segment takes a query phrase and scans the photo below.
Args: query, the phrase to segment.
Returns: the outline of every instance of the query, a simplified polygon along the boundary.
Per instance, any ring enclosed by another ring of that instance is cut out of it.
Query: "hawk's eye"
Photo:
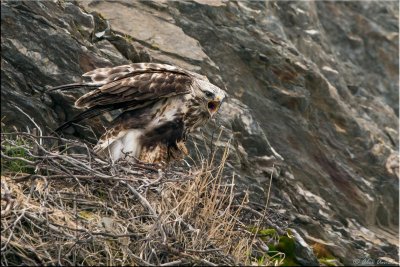
[[[208,98],[212,98],[213,99],[214,98],[214,94],[212,92],[206,91],[205,94]]]

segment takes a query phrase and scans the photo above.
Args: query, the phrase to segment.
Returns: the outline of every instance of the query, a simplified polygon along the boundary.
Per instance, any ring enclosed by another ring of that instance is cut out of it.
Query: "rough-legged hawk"
[[[84,87],[93,89],[75,101],[76,108],[86,108],[86,110],[61,126],[56,131],[61,131],[72,124],[83,119],[91,118],[108,111],[119,109],[124,111],[112,121],[112,127],[103,134],[95,148],[96,152],[108,155],[115,161],[128,155],[145,162],[153,163],[160,162],[167,162],[183,158],[187,153],[185,142],[188,134],[198,127],[203,125],[215,115],[226,95],[224,91],[210,83],[206,77],[171,65],[150,63],[138,63],[108,68],[99,68],[82,75],[91,81],[60,86],[50,90],[60,89],[65,90]]]

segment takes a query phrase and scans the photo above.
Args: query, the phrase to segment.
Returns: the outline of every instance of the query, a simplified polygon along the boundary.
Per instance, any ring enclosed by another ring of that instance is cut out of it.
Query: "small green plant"
[[[33,166],[29,165],[29,162],[34,160],[33,157],[28,154],[28,149],[25,147],[29,147],[29,144],[26,144],[22,139],[11,140],[13,142],[8,142],[1,147],[2,153],[6,156],[1,158],[1,173],[7,172],[16,173],[25,173],[34,174],[34,170],[35,170]]]
[[[255,233],[268,245],[269,251],[262,256],[257,258],[258,265],[265,265],[263,264],[267,258],[269,262],[274,262],[280,266],[297,266],[299,265],[295,259],[295,240],[289,231],[284,235],[279,235],[275,229],[271,228],[257,230],[257,227],[251,227],[249,230],[253,233]]]
[[[294,254],[295,248],[295,239],[288,233],[287,235],[279,236],[278,241],[278,242],[269,246],[270,252],[268,253],[279,252],[284,253],[285,257],[281,266],[296,266],[300,265],[296,262],[295,257],[295,252]]]
[[[134,41],[132,37],[133,36],[127,35],[129,34],[124,34],[124,39],[129,43],[133,42]]]

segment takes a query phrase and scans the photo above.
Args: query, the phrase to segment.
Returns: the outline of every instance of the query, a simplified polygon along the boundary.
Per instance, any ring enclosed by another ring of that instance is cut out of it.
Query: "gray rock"
[[[18,106],[27,113],[47,132],[78,113],[71,104],[81,92],[45,94],[46,87],[79,81],[81,74],[94,68],[143,61],[167,62],[207,75],[213,83],[227,90],[229,98],[218,119],[193,136],[192,147],[196,142],[205,156],[229,145],[232,152],[227,163],[227,171],[236,173],[241,187],[251,190],[252,199],[262,205],[272,176],[270,206],[291,214],[293,224],[308,244],[329,244],[331,253],[343,264],[351,264],[358,256],[396,259],[398,254],[398,159],[398,73],[398,2],[252,1],[182,1],[101,2],[95,1],[68,2],[60,1],[1,1],[1,65],[1,102],[2,124],[25,130],[34,126],[29,119],[13,106]],[[90,124],[98,136],[111,117],[107,115],[83,124]],[[86,136],[82,127],[72,127],[65,133],[81,138]],[[313,257],[309,255],[303,259],[313,263]],[[222,128],[221,139],[214,142]],[[94,142],[96,137],[90,134],[89,141]]]
[[[301,265],[306,266],[319,266],[318,260],[317,259],[312,249],[305,241],[295,229],[290,229],[291,234],[294,236],[295,240],[295,257],[296,259]]]

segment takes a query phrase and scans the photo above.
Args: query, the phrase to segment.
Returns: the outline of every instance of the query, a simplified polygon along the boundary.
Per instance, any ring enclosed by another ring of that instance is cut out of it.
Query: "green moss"
[[[265,229],[259,230],[258,234],[260,235],[273,237],[278,235],[277,234],[277,233],[275,229],[269,228],[270,229]]]
[[[284,235],[279,235],[275,229],[271,228],[257,230],[257,227],[250,227],[249,231],[258,235],[263,241],[268,242],[267,244],[269,249],[269,252],[262,256],[257,258],[257,264],[261,265],[268,260],[268,262],[278,262],[280,266],[299,266],[299,265],[295,258],[295,239],[290,234],[290,232]],[[282,259],[284,255],[284,259]]]
[[[95,217],[95,214],[91,212],[87,211],[80,211],[79,213],[78,211],[78,216],[84,219],[89,221]]]
[[[248,231],[249,231],[255,234],[256,232],[260,237],[260,235],[264,235],[267,236],[267,235],[273,237],[271,236],[277,235],[277,233],[275,229],[271,228],[262,229],[258,229],[258,228],[254,226],[250,226],[249,228],[248,226]]]
[[[269,252],[268,252],[270,256],[274,255],[276,252],[280,252],[286,255],[281,266],[298,266],[298,264],[296,260],[295,259],[295,240],[294,238],[287,235],[282,235],[284,236],[279,236],[278,242],[274,244],[274,243],[269,245]]]
[[[129,43],[133,42],[133,40],[132,36],[128,35],[129,34],[124,34],[124,39]]]
[[[321,265],[330,266],[337,266],[338,260],[336,258],[332,257],[328,257],[326,258],[319,258],[318,260]]]
[[[264,266],[270,263],[268,255],[264,254],[266,255],[264,255],[261,257],[257,258],[257,262],[258,266]]]
[[[26,162],[20,159],[8,159],[1,157],[1,173],[7,172],[18,173],[25,173],[34,174],[35,169]],[[15,146],[8,144],[2,146],[2,152],[7,156],[15,158],[20,158],[32,161],[35,159],[29,155],[26,150],[22,146],[26,145],[20,140],[16,140]]]
[[[279,266],[300,266],[296,261],[294,258],[286,258],[282,261],[284,262]]]
[[[286,236],[280,236],[278,245],[276,246],[277,250],[282,252],[286,254],[288,256],[293,256],[294,254],[295,246],[295,242],[294,238]]]

